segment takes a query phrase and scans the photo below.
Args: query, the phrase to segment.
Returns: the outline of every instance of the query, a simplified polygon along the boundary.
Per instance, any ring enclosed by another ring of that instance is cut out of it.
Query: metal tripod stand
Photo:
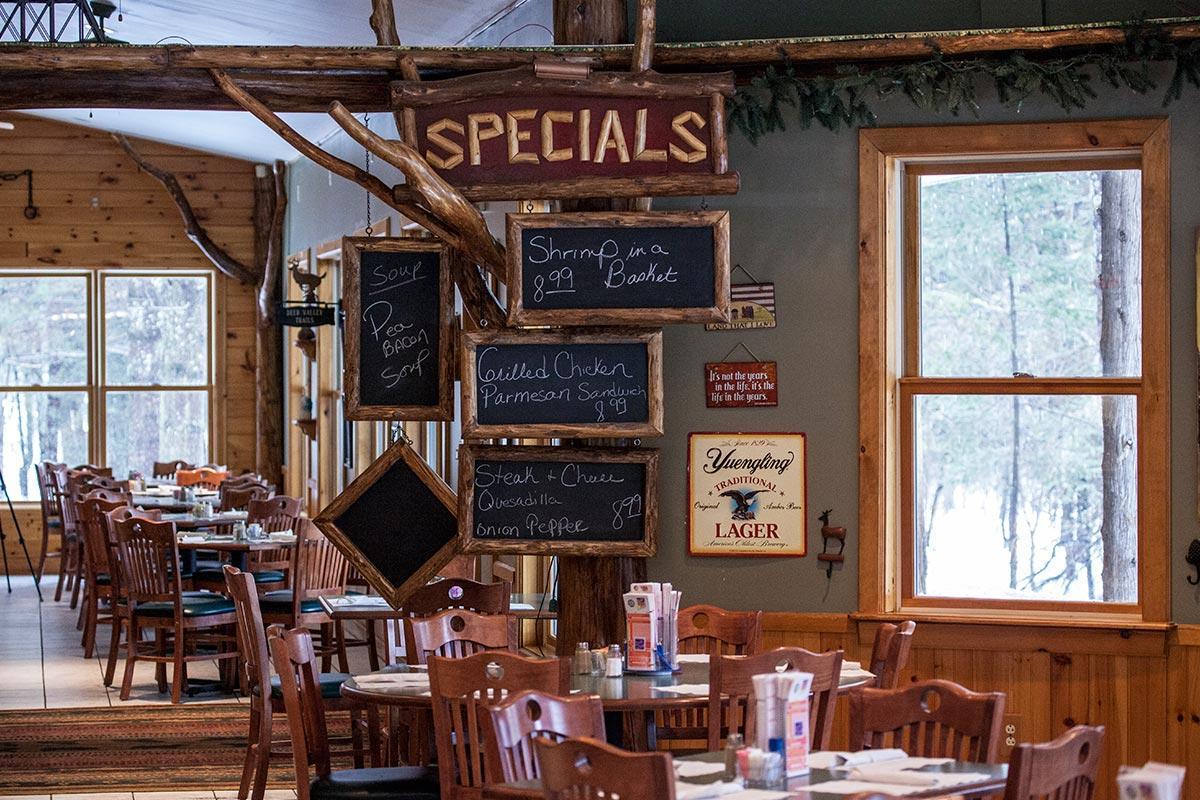
[[[18,541],[23,552],[31,575],[34,579],[34,586],[40,602],[43,601],[37,574],[33,567],[32,562],[11,497],[7,488],[2,469],[0,472],[0,489],[3,493],[16,533]],[[0,552],[3,556],[3,563],[8,593],[12,592],[11,578],[6,545],[7,537],[4,528],[2,517],[0,517]]]

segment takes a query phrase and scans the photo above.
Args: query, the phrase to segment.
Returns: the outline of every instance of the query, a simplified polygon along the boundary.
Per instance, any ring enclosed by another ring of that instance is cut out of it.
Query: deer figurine
[[[847,531],[844,526],[829,526],[832,509],[827,509],[820,514],[818,518],[822,523],[821,534],[823,538],[822,552],[818,554],[818,560],[825,563],[827,578],[831,578],[834,563],[841,563],[845,560],[843,555]],[[830,539],[838,541],[839,545],[836,553],[828,552]]]
[[[304,295],[304,300],[307,302],[315,301],[321,283],[327,273],[318,274],[300,269],[298,260],[288,267],[293,279],[300,287]]]

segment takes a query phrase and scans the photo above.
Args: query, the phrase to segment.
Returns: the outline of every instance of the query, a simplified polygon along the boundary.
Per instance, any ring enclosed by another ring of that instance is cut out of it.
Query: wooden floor
[[[77,610],[70,609],[68,601],[54,602],[53,597],[55,578],[49,575],[41,581],[45,601],[39,605],[31,576],[13,576],[11,594],[0,581],[0,618],[3,622],[3,634],[0,638],[0,671],[5,677],[0,683],[0,710],[115,706],[123,704],[155,704],[169,702],[170,696],[158,693],[154,680],[154,664],[140,661],[136,666],[133,689],[129,701],[120,701],[119,687],[124,665],[123,657],[119,657],[115,685],[107,690],[103,683],[103,673],[109,640],[107,625],[98,630],[96,657],[87,660],[82,656],[81,634],[76,628]],[[189,665],[189,678],[216,678],[216,662],[197,662]],[[184,698],[184,703],[215,703],[246,702],[243,698],[219,694]]]

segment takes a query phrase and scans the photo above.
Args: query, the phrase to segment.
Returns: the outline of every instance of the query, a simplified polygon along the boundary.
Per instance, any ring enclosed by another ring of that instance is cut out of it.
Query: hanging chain
[[[371,221],[371,194],[368,190],[366,197],[366,223],[365,232],[367,236],[371,236],[373,232]],[[365,147],[365,171],[369,177],[371,173],[371,150]],[[364,116],[364,124],[369,133],[370,116],[368,112]]]

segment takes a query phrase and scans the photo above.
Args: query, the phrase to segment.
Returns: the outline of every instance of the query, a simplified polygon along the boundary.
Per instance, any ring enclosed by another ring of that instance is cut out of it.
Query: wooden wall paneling
[[[0,171],[34,170],[34,202],[40,211],[36,220],[25,219],[26,189],[22,182],[0,183],[0,268],[210,270],[213,266],[185,236],[177,208],[157,181],[140,170],[107,132],[12,113],[13,131],[0,131]],[[253,355],[253,288],[214,274],[212,289],[215,308],[214,344],[213,457],[237,469],[254,467],[253,373],[245,368],[247,352]],[[238,258],[249,260],[253,250],[253,164],[155,142],[138,142],[138,147],[161,164],[175,171],[197,214],[215,240]],[[30,553],[36,558],[41,546],[40,517],[35,508],[17,511]],[[13,572],[27,571],[15,536],[11,531],[6,543]],[[58,566],[50,562],[46,570],[53,575]]]

